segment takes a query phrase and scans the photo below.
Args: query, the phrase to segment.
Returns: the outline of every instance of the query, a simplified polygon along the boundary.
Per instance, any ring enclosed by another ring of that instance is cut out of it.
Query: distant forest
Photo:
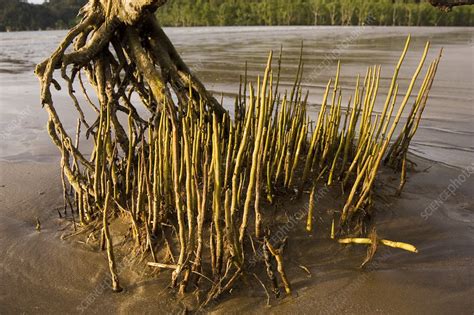
[[[405,0],[266,0],[169,0],[169,3],[159,10],[158,15],[162,24],[166,26],[197,26],[250,25],[365,25],[363,24],[395,26],[474,26],[474,6],[458,7],[447,13],[431,6],[427,1]]]
[[[51,0],[41,5],[31,4],[24,0],[0,0],[0,31],[17,31],[28,30],[51,29],[63,29],[68,28],[73,25],[76,21],[78,11],[88,0]]]
[[[425,1],[414,0],[262,0],[170,0],[158,13],[159,19],[164,26],[213,26],[236,25],[375,25],[398,26],[405,25],[412,26],[474,26],[474,6],[455,7],[449,14],[435,8]],[[31,4],[24,0],[0,0],[0,31],[11,31],[49,29],[62,29],[70,27],[76,22],[78,9],[88,0],[50,0],[41,5]]]

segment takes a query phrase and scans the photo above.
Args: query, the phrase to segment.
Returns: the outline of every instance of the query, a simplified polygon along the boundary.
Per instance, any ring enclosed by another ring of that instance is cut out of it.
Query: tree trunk
[[[474,4],[474,0],[428,0],[428,2],[432,5],[441,9],[448,10],[449,10],[456,6],[466,5],[470,5]]]

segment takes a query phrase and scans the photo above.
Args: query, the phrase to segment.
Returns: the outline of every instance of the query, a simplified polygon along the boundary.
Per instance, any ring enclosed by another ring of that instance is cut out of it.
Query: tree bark
[[[449,10],[456,6],[466,5],[470,5],[474,4],[474,0],[428,0],[429,3],[434,6],[444,10]]]

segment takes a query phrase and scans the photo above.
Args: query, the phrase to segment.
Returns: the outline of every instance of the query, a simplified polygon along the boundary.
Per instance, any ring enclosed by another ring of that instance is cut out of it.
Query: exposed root
[[[376,241],[380,243],[383,245],[395,248],[403,249],[404,250],[415,253],[419,253],[416,247],[410,244],[401,242],[397,242],[384,239],[379,239]],[[371,238],[345,238],[337,240],[341,244],[362,244],[369,245],[373,242]]]

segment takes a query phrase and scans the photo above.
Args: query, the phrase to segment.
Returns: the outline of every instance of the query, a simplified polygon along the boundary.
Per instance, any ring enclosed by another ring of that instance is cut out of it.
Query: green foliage
[[[378,25],[397,26],[401,25],[418,26],[474,26],[474,6],[457,7],[448,13],[435,8],[425,1],[409,0],[295,0],[291,1],[281,0],[171,0],[157,13],[161,23],[166,26],[208,26],[239,25]]]
[[[27,30],[50,29],[62,29],[71,27],[76,21],[76,17],[79,10],[88,0],[51,0],[42,5],[38,5],[30,4],[22,0],[1,0],[0,5],[0,31],[18,31]]]

